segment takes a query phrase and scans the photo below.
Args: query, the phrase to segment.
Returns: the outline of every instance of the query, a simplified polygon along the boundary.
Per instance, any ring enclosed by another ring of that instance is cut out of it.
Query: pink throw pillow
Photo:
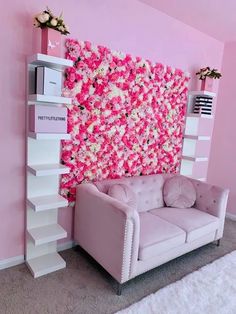
[[[163,194],[164,200],[167,206],[170,207],[185,208],[189,208],[193,206],[196,200],[196,191],[194,186],[191,181],[186,178],[187,177],[179,176],[174,176],[174,177],[167,179],[164,185],[163,190]]]
[[[108,195],[124,203],[133,208],[137,209],[137,196],[135,192],[128,186],[124,184],[115,184],[111,186],[110,187],[108,191]]]

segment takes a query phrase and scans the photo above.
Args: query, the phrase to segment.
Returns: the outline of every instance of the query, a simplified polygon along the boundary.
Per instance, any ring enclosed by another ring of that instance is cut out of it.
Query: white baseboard
[[[18,256],[2,260],[0,260],[0,270],[11,267],[24,263],[24,255],[19,255],[21,256]]]
[[[57,248],[58,252],[69,249],[75,246],[74,240],[73,242],[72,240],[64,243],[59,243],[57,246]]]
[[[227,213],[226,214],[226,218],[228,218],[232,220],[236,221],[236,215],[235,214]]]
[[[8,259],[0,260],[0,270],[15,266],[21,264],[25,262],[24,257],[24,255],[20,255],[20,256],[13,257]],[[62,243],[57,246],[58,251],[61,251],[66,250],[71,248],[76,245],[75,244],[73,241],[67,241],[69,242]]]

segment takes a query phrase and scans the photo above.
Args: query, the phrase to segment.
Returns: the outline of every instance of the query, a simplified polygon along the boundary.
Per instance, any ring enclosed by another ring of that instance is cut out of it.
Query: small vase
[[[51,28],[44,28],[42,29],[41,46],[41,50],[43,54],[47,54],[48,55],[57,57],[61,57],[61,44],[62,34],[58,31]]]
[[[201,86],[201,90],[204,91],[210,91],[210,93],[213,89],[213,78],[207,77],[203,80],[202,79]]]

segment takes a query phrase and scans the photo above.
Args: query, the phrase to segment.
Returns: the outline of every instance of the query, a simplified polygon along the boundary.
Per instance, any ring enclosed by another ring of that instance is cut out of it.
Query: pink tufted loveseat
[[[220,239],[223,234],[226,207],[229,191],[194,179],[190,179],[196,189],[197,197],[194,207],[185,209],[166,207],[163,198],[163,187],[165,180],[174,175],[164,174],[133,177],[102,181],[92,184],[82,184],[78,186],[75,211],[74,240],[113,276],[118,283],[118,294],[121,294],[121,284],[147,271],[201,246]],[[118,183],[126,184],[131,187],[137,196],[138,202],[137,209],[107,195],[109,187]]]

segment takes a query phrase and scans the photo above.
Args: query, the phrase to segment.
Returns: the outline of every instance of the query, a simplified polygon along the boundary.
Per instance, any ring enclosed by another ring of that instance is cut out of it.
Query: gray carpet
[[[185,255],[146,273],[134,279],[124,287],[122,296],[117,296],[114,290],[115,284],[111,277],[79,248],[65,251],[61,253],[67,263],[67,268],[62,270],[34,280],[27,268],[24,264],[15,267],[0,271],[0,313],[15,314],[42,314],[46,313],[53,314],[69,313],[80,314],[98,314],[113,313],[122,309],[165,286],[179,279],[193,271],[236,249],[236,222],[227,219],[224,234],[220,247],[210,244]]]

